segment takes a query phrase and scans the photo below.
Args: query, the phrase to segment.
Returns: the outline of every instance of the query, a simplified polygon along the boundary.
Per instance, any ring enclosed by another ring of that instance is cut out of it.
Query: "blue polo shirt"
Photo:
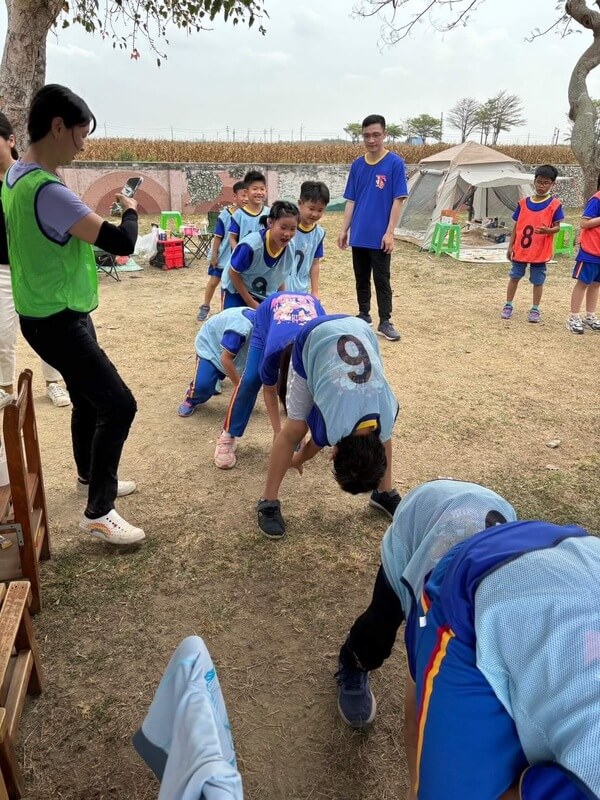
[[[395,153],[388,152],[376,164],[369,164],[363,155],[352,163],[344,195],[344,199],[355,202],[351,225],[349,242],[351,246],[380,250],[382,240],[388,225],[392,205],[394,200],[408,195],[404,160]]]

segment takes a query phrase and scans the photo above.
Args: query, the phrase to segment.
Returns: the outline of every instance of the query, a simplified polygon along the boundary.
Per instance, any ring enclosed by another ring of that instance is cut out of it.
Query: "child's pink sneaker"
[[[214,464],[220,469],[230,469],[234,467],[237,461],[235,451],[237,445],[234,437],[230,436],[227,432],[222,431],[218,439],[214,457]]]
[[[510,319],[512,315],[513,311],[513,307],[511,304],[507,303],[508,304],[505,304],[499,316],[503,319]]]
[[[536,323],[540,322],[541,318],[541,314],[539,310],[535,308],[533,308],[529,311],[527,319],[529,323]]]

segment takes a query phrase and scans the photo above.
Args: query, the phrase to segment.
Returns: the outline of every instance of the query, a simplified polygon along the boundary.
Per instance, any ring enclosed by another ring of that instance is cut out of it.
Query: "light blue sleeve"
[[[514,721],[524,753],[530,763],[555,762],[575,775],[600,798],[600,787],[600,615],[595,599],[600,597],[600,540],[591,536],[582,538],[567,538],[552,548],[528,553],[503,566],[484,579],[477,591],[475,605],[475,625],[477,640],[477,665]]]

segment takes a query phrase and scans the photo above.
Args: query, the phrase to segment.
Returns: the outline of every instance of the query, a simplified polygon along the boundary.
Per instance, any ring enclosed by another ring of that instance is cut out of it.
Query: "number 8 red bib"
[[[517,231],[513,248],[513,260],[518,262],[538,264],[545,263],[551,259],[553,252],[553,234],[535,234],[534,229],[540,227],[552,227],[554,216],[561,203],[557,198],[553,198],[547,206],[541,210],[531,210],[527,204],[527,200],[524,198],[519,201],[519,216],[516,225]]]

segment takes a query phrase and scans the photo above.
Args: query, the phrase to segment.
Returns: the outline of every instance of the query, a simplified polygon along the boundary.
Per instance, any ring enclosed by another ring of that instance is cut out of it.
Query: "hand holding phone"
[[[111,206],[110,213],[113,215],[121,215],[124,209],[130,208],[137,209],[137,202],[133,198],[143,181],[143,177],[133,177],[128,179],[125,185],[120,193],[116,195],[117,201]]]

